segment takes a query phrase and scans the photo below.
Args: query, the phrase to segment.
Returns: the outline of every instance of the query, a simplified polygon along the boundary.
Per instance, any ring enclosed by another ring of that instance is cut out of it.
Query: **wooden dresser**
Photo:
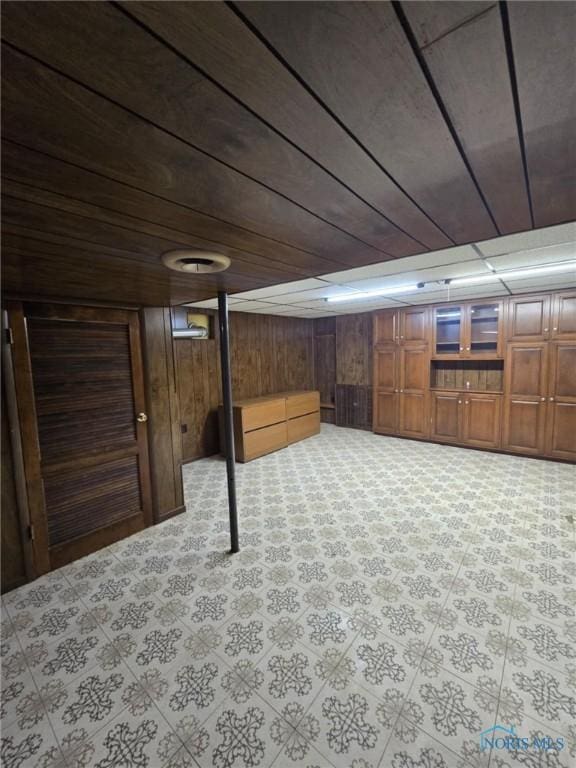
[[[279,393],[235,402],[233,408],[234,432],[236,459],[241,462],[246,462],[285,447],[290,444],[319,433],[320,429],[320,397],[318,391],[296,391]],[[220,406],[220,426],[222,434],[222,407]],[[221,439],[221,451],[225,450]]]

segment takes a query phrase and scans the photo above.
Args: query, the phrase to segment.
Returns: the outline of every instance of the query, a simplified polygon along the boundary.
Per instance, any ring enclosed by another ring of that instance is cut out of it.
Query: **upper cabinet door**
[[[467,357],[502,357],[502,302],[485,302],[469,305],[467,309],[468,321],[468,330],[465,348]]]
[[[434,310],[434,345],[433,354],[437,357],[459,357],[464,351],[463,337],[464,319],[464,307],[457,305],[437,307]]]
[[[400,311],[400,343],[406,345],[429,343],[430,332],[429,311],[428,307],[413,307]]]
[[[553,319],[552,325],[551,338],[556,339],[571,340],[576,338],[576,291],[558,293],[554,298]]]
[[[542,296],[511,297],[508,302],[507,337],[509,341],[524,341],[529,342],[547,339],[549,334],[550,310],[550,295]]]
[[[547,359],[548,345],[544,342],[530,343],[509,344],[507,350],[507,356],[505,372],[505,394],[513,396],[542,398],[546,395],[547,385]]]
[[[398,343],[400,334],[399,329],[399,313],[394,310],[385,310],[374,313],[373,344],[378,345],[394,344]]]

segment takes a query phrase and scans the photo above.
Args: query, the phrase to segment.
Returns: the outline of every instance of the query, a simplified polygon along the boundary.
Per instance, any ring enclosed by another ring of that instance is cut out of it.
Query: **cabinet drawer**
[[[242,407],[242,431],[246,432],[279,423],[286,420],[286,409],[285,400],[283,399],[272,400],[248,406]]]
[[[319,392],[311,392],[303,394],[288,396],[286,400],[287,418],[291,419],[309,414],[315,411],[319,411],[320,403]]]
[[[292,443],[319,433],[320,431],[320,414],[317,412],[295,418],[288,421],[288,443]]]
[[[248,461],[254,458],[285,447],[287,443],[287,436],[286,421],[243,434],[243,460]]]

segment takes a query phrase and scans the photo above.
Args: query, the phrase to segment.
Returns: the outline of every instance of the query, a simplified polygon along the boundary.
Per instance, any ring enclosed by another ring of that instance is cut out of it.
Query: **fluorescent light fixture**
[[[408,285],[406,286],[391,287],[386,289],[381,289],[377,291],[361,292],[350,294],[339,295],[326,298],[326,301],[331,303],[336,302],[345,302],[359,300],[366,300],[372,298],[385,297],[398,294],[406,293],[418,290],[418,285]]]
[[[455,278],[450,281],[450,286],[468,285],[499,280],[509,280],[529,278],[546,274],[569,272],[576,269],[576,260],[559,263],[506,271],[460,278]]]

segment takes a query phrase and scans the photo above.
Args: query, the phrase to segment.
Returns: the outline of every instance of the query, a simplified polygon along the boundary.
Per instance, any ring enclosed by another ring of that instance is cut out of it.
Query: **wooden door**
[[[467,393],[463,395],[462,437],[465,444],[483,448],[496,448],[500,447],[501,401],[501,395]]]
[[[539,455],[544,452],[547,382],[547,362],[548,344],[544,342],[537,343],[510,343],[507,347],[504,388],[504,403],[502,445],[503,449],[528,454]]]
[[[557,458],[576,460],[576,343],[570,342],[556,342],[549,345],[549,392],[546,431],[546,454],[552,457]]]
[[[460,442],[460,410],[462,406],[462,396],[456,392],[431,392],[430,408],[431,410],[431,437],[435,440],[455,443]]]
[[[532,342],[547,339],[549,334],[550,312],[550,295],[534,296],[512,297],[508,298],[507,326],[507,337],[509,341]]]
[[[13,331],[16,387],[23,434],[25,468],[38,572],[44,572],[83,556],[143,528],[151,523],[151,502],[145,405],[138,314],[131,311],[31,304],[12,308],[9,321]]]
[[[398,343],[399,337],[399,312],[392,310],[385,310],[374,313],[373,340],[374,345],[388,345]]]
[[[422,346],[406,347],[400,350],[399,378],[400,386],[399,415],[399,433],[411,437],[427,437],[429,433],[428,404],[429,375],[429,352],[427,344]]]
[[[430,332],[429,310],[428,307],[411,307],[400,311],[400,343],[404,345],[425,344],[429,342]]]
[[[554,298],[552,327],[551,338],[561,340],[572,340],[576,339],[576,291],[558,293]]]
[[[398,400],[398,349],[393,346],[375,348],[374,357],[373,384],[373,428],[375,432],[390,434],[397,432],[398,426],[397,406]]]

